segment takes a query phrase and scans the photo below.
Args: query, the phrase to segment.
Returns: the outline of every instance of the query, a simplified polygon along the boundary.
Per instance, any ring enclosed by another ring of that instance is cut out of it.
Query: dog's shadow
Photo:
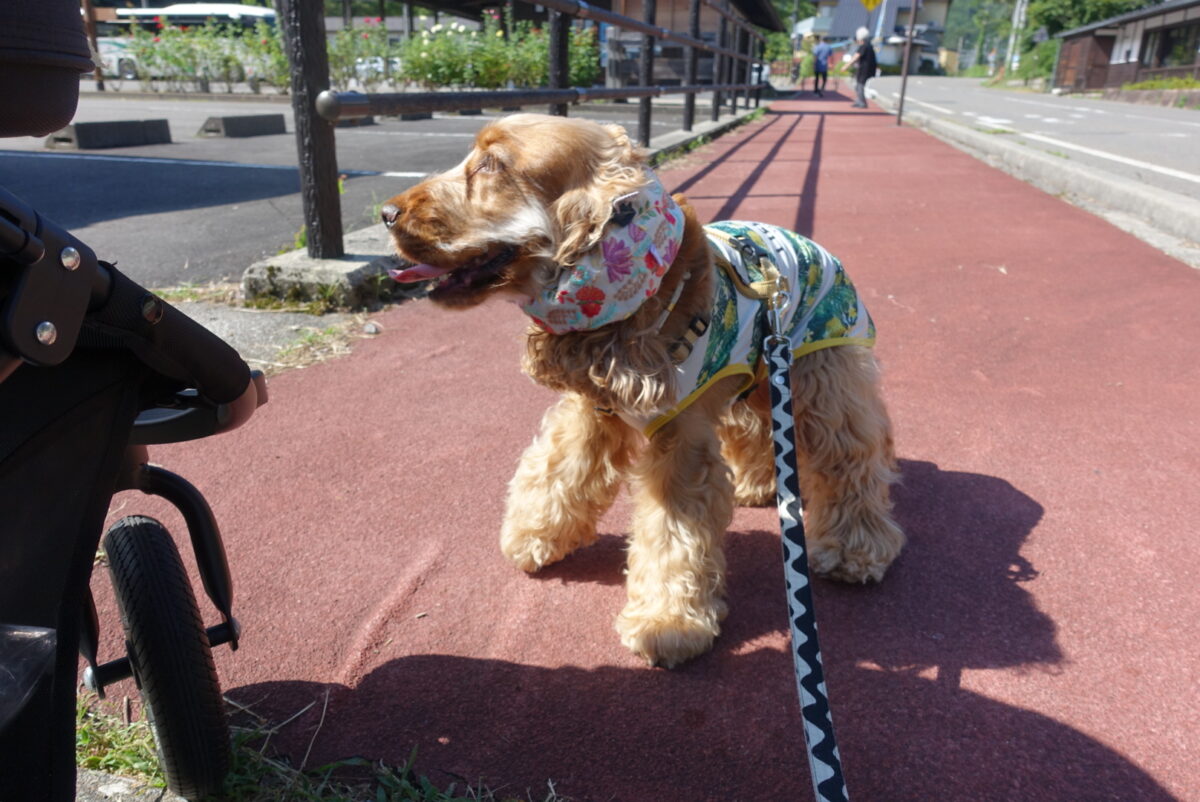
[[[638,668],[525,665],[502,660],[425,653],[392,660],[372,670],[357,687],[281,681],[233,689],[228,696],[281,720],[312,700],[318,704],[277,733],[274,743],[298,757],[311,748],[313,761],[355,755],[401,763],[418,748],[417,770],[444,784],[454,779],[497,784],[540,799],[550,778],[560,793],[576,800],[770,800],[807,797],[806,761],[790,655],[785,645],[786,616],[777,533],[765,529],[731,533],[728,546],[731,613],[714,651],[672,671]],[[908,548],[881,585],[858,587],[818,580],[815,589],[825,667],[849,789],[859,798],[898,800],[959,799],[1173,799],[1150,775],[1106,745],[1046,715],[997,701],[960,687],[961,670],[1017,666],[1053,672],[1062,660],[1052,623],[1023,588],[1038,572],[1020,554],[1021,545],[1043,512],[1039,504],[1000,478],[941,470],[931,463],[907,461],[895,495],[897,516],[911,538]],[[622,539],[609,535],[546,574],[563,581],[621,581]]]
[[[1061,659],[1050,619],[1038,610],[1022,586],[1037,577],[1036,569],[1020,553],[1021,545],[1042,516],[1042,506],[1004,480],[977,474],[943,471],[930,462],[901,460],[902,481],[893,490],[896,517],[910,538],[905,550],[880,584],[857,586],[817,579],[815,591],[825,650],[855,662],[865,661],[888,670],[936,669],[939,681],[955,684],[962,669],[1034,664],[1050,668]],[[726,536],[730,614],[715,648],[718,657],[771,632],[787,629],[778,530],[734,531]],[[606,533],[590,546],[533,575],[544,582],[623,584],[626,537]],[[628,518],[627,509],[618,509],[605,519],[611,531]],[[753,517],[774,523],[773,509]]]

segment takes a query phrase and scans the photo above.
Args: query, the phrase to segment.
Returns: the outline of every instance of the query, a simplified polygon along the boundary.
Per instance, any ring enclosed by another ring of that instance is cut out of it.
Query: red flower
[[[647,267],[657,276],[662,276],[666,268],[657,258],[652,249],[646,255]]]
[[[157,43],[161,41],[160,37],[156,37],[158,36],[154,37],[153,38],[153,42]]]
[[[603,302],[606,296],[604,292],[600,288],[592,286],[585,286],[576,293],[576,299],[584,315],[590,318],[596,316],[601,310]]]
[[[369,39],[369,34],[364,32],[362,35],[362,38],[365,39]]]

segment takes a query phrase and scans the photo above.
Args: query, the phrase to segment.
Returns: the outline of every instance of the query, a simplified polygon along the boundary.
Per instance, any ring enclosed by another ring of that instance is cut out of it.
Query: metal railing
[[[688,34],[655,25],[656,0],[643,0],[645,16],[639,21],[578,0],[538,0],[538,4],[549,9],[549,89],[388,93],[329,92],[320,0],[280,0],[280,23],[292,68],[292,89],[309,255],[315,258],[336,258],[344,255],[332,123],[346,118],[521,107],[547,103],[550,113],[565,116],[569,106],[587,101],[639,99],[637,140],[644,146],[649,145],[653,97],[684,94],[682,130],[691,131],[695,122],[695,97],[700,92],[712,92],[711,121],[718,121],[727,101],[730,113],[736,113],[739,97],[747,110],[761,101],[761,83],[751,83],[751,64],[760,63],[765,37],[729,9],[728,0],[690,0]],[[586,19],[641,34],[639,73],[640,85],[616,88],[574,87],[567,86],[569,20]],[[682,86],[653,86],[655,47],[660,40],[685,47],[685,78]],[[701,4],[714,9],[720,16],[715,43],[709,44],[700,37]],[[714,55],[713,83],[699,85],[697,78],[700,51]]]

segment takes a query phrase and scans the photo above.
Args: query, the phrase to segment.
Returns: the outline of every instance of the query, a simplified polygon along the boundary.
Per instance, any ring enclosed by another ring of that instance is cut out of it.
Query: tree
[[[1051,37],[1060,32],[1099,21],[1154,4],[1145,0],[1030,0],[1028,12],[1029,24],[1026,31],[1032,32],[1044,27]]]
[[[949,46],[956,47],[961,40],[969,47],[973,48],[978,61],[982,61],[989,44],[1006,40],[1010,31],[1014,0],[959,0],[952,4],[946,23],[947,30],[945,40]]]

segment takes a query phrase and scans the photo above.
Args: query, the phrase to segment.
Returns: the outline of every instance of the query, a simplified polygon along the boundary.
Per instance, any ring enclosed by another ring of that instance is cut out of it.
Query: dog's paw
[[[734,505],[741,507],[764,507],[773,505],[777,502],[774,485],[769,487],[759,486],[748,486],[736,485],[734,496]]]
[[[594,542],[596,536],[593,530],[577,530],[555,535],[549,535],[543,532],[533,532],[506,525],[502,528],[500,542],[501,550],[505,557],[522,570],[531,573],[560,560],[576,549]]]
[[[671,668],[710,650],[714,640],[720,632],[719,621],[724,617],[726,610],[724,602],[719,602],[710,610],[700,617],[679,615],[654,617],[635,614],[626,609],[617,619],[616,628],[623,644],[636,655],[647,661],[649,665]]]
[[[881,581],[883,577],[900,550],[900,543],[894,547],[848,548],[832,537],[808,543],[809,561],[814,573],[830,578],[850,583],[862,584]]]

